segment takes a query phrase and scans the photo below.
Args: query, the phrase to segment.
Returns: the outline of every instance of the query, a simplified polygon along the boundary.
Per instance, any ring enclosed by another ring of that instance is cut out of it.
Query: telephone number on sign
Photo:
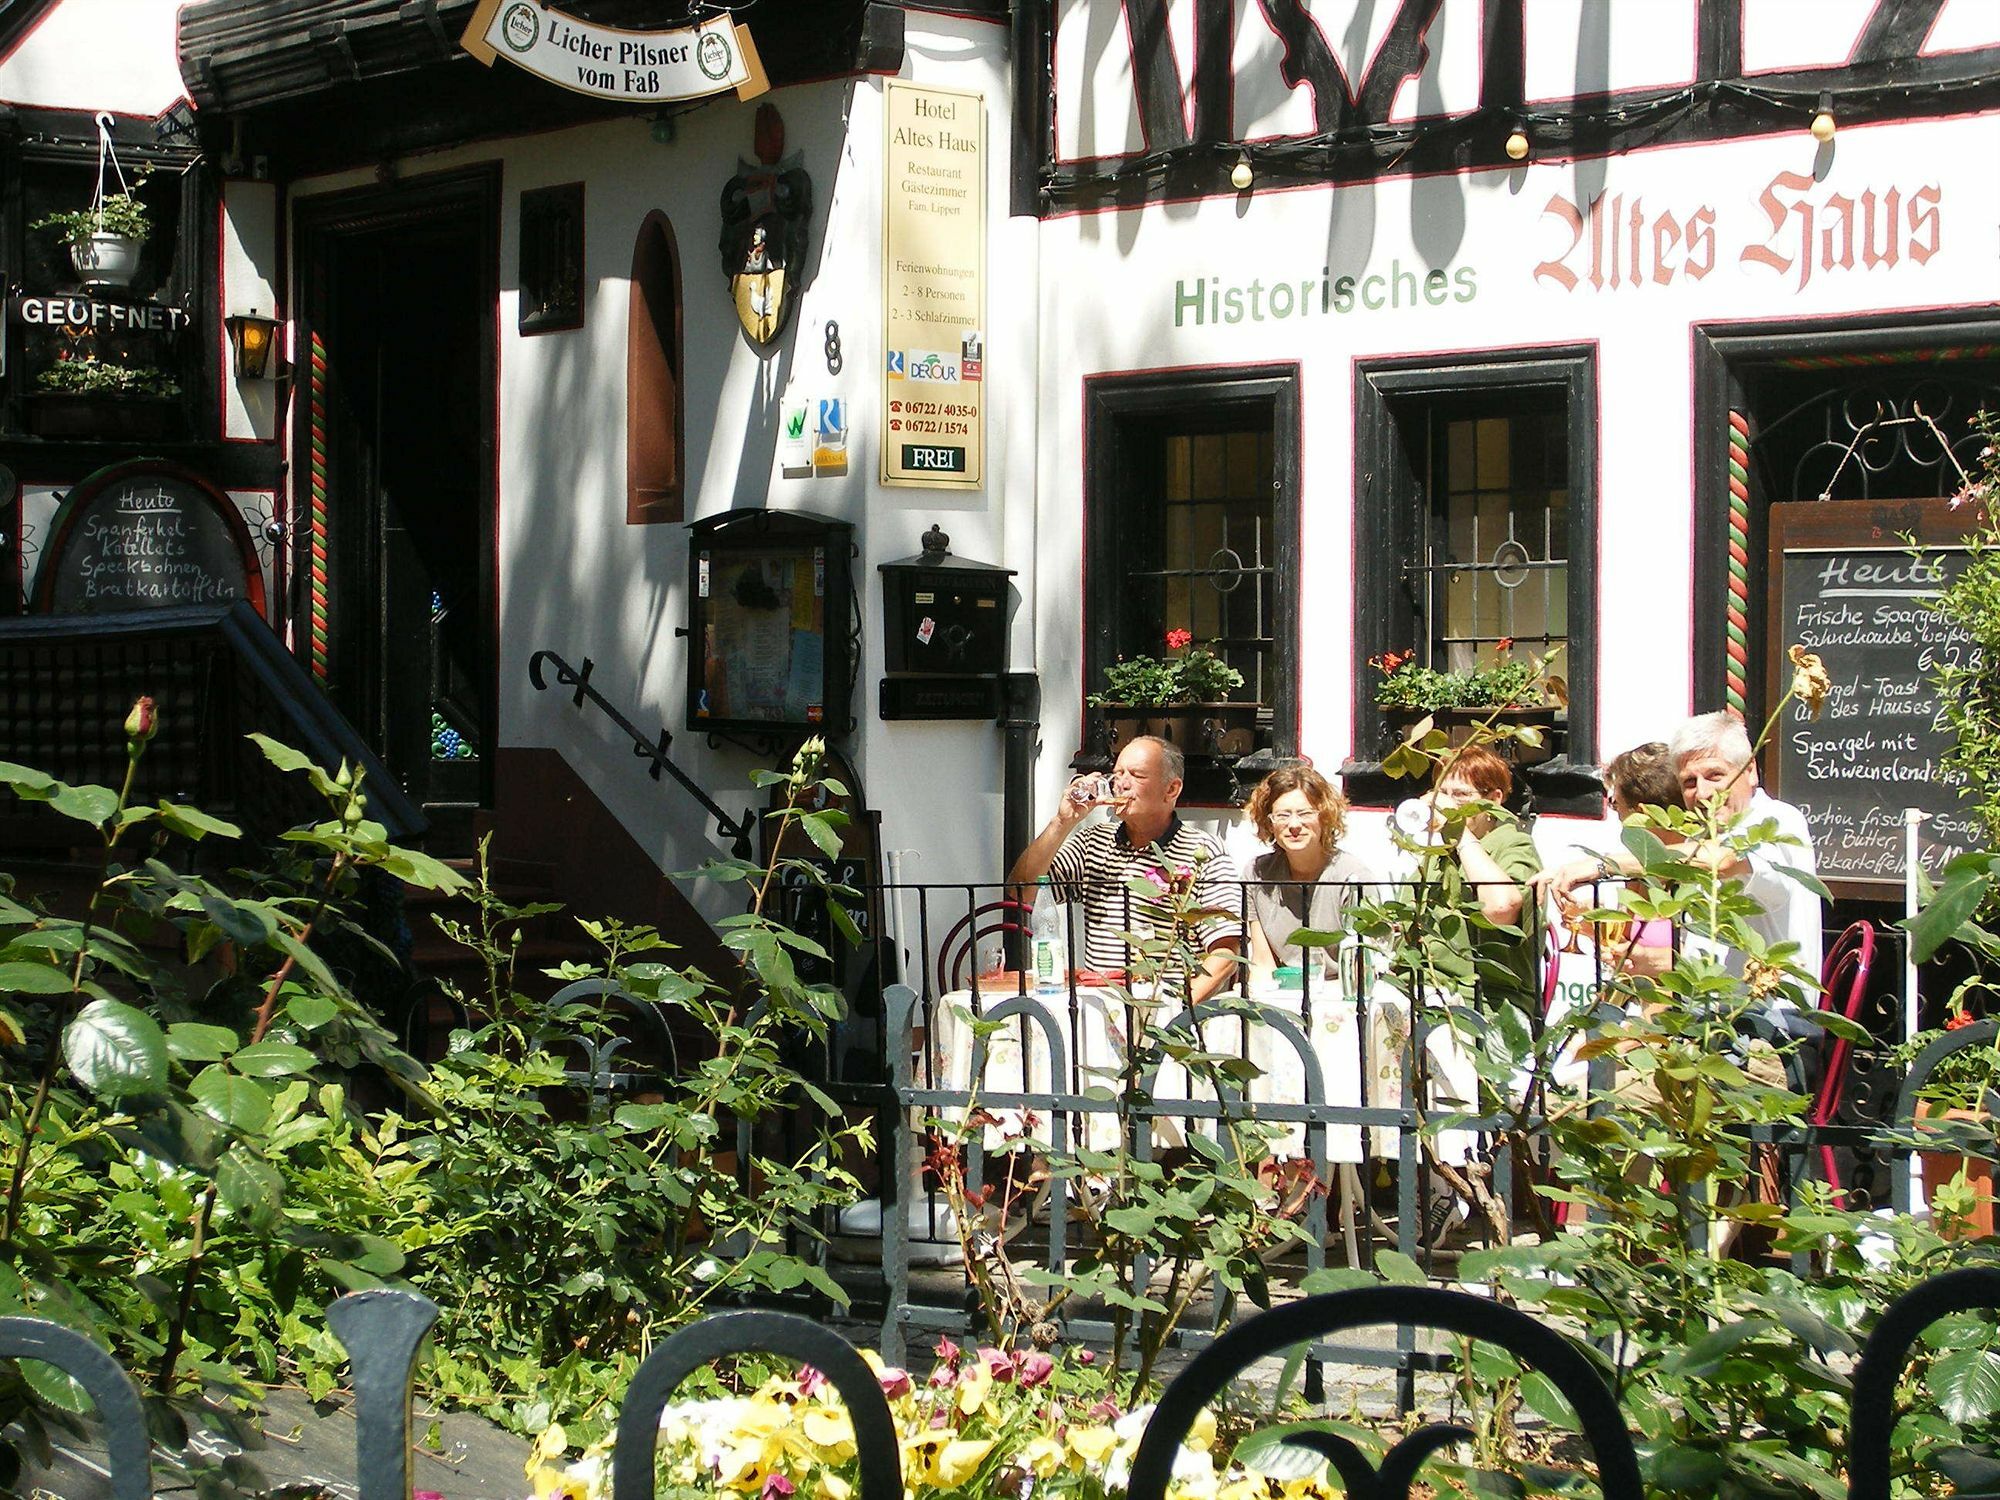
[[[912,432],[951,435],[960,435],[968,432],[968,424],[961,421],[938,421],[912,417],[903,424],[906,429]]]
[[[972,406],[963,404],[913,400],[901,402],[901,408],[914,415],[936,417],[969,417],[974,414]]]

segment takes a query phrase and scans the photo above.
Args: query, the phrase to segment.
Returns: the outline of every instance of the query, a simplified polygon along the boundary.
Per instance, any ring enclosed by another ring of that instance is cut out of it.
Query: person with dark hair
[[[1251,794],[1244,811],[1261,840],[1274,848],[1252,862],[1249,887],[1251,961],[1259,970],[1301,964],[1304,950],[1292,938],[1299,930],[1332,931],[1339,925],[1341,911],[1356,902],[1361,884],[1377,878],[1364,863],[1338,847],[1345,828],[1346,799],[1320,772],[1303,763],[1273,770]],[[1331,964],[1333,949],[1322,950],[1321,967]]]

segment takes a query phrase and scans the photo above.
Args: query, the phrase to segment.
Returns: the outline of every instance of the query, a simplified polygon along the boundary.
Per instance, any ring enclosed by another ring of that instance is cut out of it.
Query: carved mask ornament
[[[739,319],[751,339],[759,345],[769,344],[785,326],[806,254],[811,206],[811,182],[802,165],[802,153],[783,157],[784,126],[776,108],[768,103],[758,107],[755,130],[756,164],[739,160],[739,172],[725,185],[721,199],[721,257]]]

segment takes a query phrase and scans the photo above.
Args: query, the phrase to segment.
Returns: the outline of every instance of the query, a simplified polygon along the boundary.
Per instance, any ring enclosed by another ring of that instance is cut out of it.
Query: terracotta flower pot
[[[1927,1198],[1963,1173],[1967,1183],[1980,1198],[1969,1217],[1947,1237],[1967,1239],[1995,1234],[1993,1161],[1943,1152],[1920,1152],[1919,1159]],[[1937,1112],[1924,1105],[1919,1111],[1919,1121],[1926,1118],[1993,1124],[1991,1117],[1979,1112],[1953,1108]]]

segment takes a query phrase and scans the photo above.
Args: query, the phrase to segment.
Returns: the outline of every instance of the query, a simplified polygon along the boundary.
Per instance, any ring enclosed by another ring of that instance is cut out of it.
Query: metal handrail
[[[595,664],[586,656],[580,669],[571,666],[552,650],[539,650],[529,659],[528,674],[534,689],[547,690],[542,668],[545,661],[555,665],[557,686],[573,687],[572,703],[580,710],[586,700],[594,703],[631,738],[636,756],[649,762],[649,773],[656,782],[664,769],[714,816],[719,833],[730,841],[731,852],[739,859],[751,858],[750,835],[755,826],[754,810],[746,808],[741,818],[733,820],[703,789],[667,757],[673,735],[662,725],[656,741],[649,741],[623,713],[588,683]]]

